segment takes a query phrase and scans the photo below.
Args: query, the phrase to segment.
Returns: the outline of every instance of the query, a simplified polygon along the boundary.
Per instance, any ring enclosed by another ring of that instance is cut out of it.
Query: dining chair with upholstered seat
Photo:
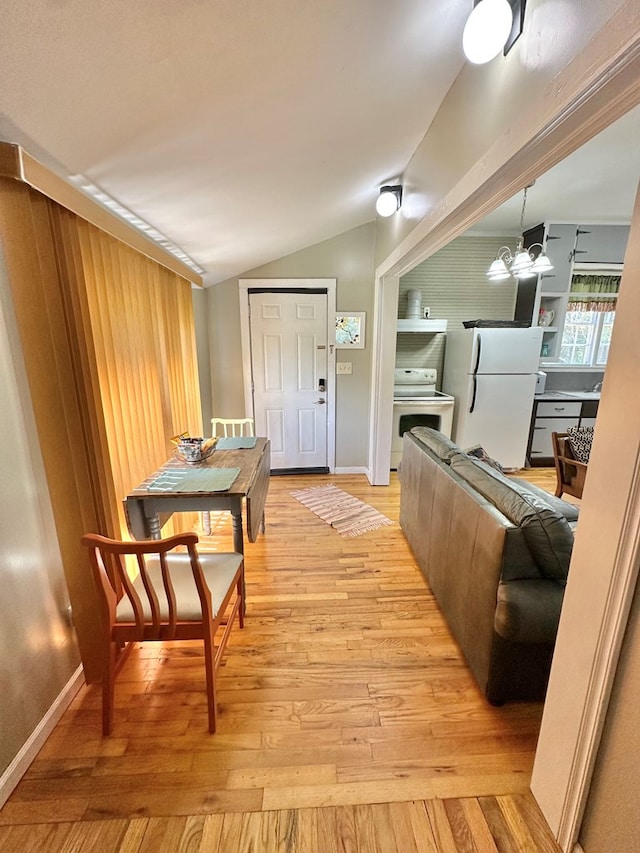
[[[99,602],[103,674],[103,734],[110,735],[113,729],[115,681],[117,672],[125,656],[122,650],[137,642],[203,639],[204,646],[209,732],[215,733],[217,712],[216,691],[216,674],[227,644],[236,615],[241,629],[244,623],[244,557],[237,553],[198,553],[196,533],[187,533],[163,539],[131,542],[111,539],[95,534],[85,534],[80,541],[87,547]]]
[[[224,418],[214,418],[211,419],[212,427],[212,436],[216,436],[220,428],[224,437],[254,436],[254,422],[253,418],[230,419]]]

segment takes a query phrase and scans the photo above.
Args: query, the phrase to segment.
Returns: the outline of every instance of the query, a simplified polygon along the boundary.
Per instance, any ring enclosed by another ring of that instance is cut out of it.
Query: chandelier
[[[498,251],[486,274],[487,278],[491,281],[497,281],[504,280],[512,276],[517,279],[530,278],[553,269],[553,266],[547,256],[541,243],[535,243],[526,248],[524,246],[524,219],[528,187],[525,187],[520,221],[520,235],[517,239],[514,251],[506,246],[501,247]]]

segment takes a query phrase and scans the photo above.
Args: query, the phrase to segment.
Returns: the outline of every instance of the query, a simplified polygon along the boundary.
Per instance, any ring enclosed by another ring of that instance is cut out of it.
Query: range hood
[[[410,318],[408,319],[397,319],[397,332],[428,333],[439,333],[446,332],[447,326],[447,319],[430,319]]]

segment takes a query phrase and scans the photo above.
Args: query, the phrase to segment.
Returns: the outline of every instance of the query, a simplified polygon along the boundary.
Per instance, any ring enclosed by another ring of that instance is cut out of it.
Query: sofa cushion
[[[411,432],[421,444],[425,446],[442,461],[449,463],[452,458],[457,454],[461,453],[461,449],[442,433],[432,428],[426,427],[414,427]]]
[[[569,522],[577,522],[579,515],[579,507],[549,493],[541,489],[528,481],[518,478],[512,477],[510,481],[517,484],[520,489],[527,491],[541,499],[546,501],[551,507],[562,515]]]
[[[545,577],[564,582],[567,576],[574,538],[573,533],[566,519],[545,500],[520,487],[511,480],[478,460],[458,454],[451,462],[451,468],[498,508],[510,521],[521,529],[533,558]]]

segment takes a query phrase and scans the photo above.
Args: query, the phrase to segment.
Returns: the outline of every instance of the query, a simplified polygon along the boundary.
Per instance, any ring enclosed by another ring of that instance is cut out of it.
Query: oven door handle
[[[473,413],[475,407],[477,394],[477,378],[475,374],[472,375],[473,385],[473,389],[471,401],[469,409],[469,413]]]

